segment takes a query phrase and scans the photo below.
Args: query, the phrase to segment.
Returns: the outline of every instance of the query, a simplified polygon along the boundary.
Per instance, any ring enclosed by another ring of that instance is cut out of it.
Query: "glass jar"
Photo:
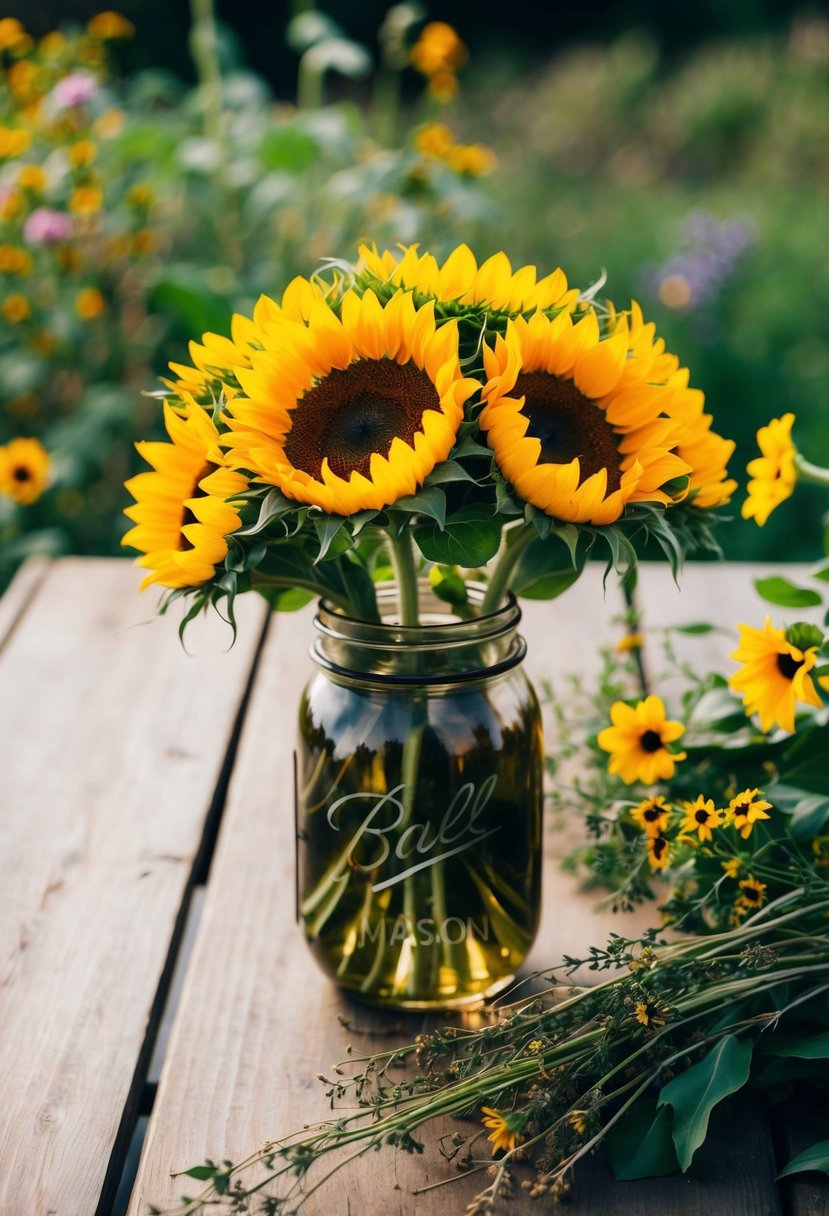
[[[312,656],[319,668],[302,695],[297,772],[298,917],[314,956],[336,983],[365,1000],[399,1009],[454,1008],[478,1001],[508,985],[535,938],[540,913],[543,747],[539,702],[521,664],[527,647],[516,631],[521,613],[513,597],[489,615],[474,615],[485,588],[468,584],[469,602],[458,616],[420,581],[420,626],[402,626],[397,623],[397,592],[392,584],[378,588],[381,624],[350,619],[324,602],[319,605]]]

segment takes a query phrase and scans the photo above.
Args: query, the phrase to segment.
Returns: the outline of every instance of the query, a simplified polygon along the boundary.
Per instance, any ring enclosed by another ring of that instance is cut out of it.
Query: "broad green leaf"
[[[829,797],[821,795],[810,795],[800,800],[792,809],[789,830],[793,838],[799,842],[812,840],[823,831],[829,818]]]
[[[321,514],[313,514],[313,524],[320,543],[320,549],[314,561],[315,565],[323,560],[337,558],[352,547],[352,540],[346,528],[346,517],[337,515]]]
[[[574,566],[566,561],[566,555],[551,534],[546,540],[539,538],[531,542],[522,557],[512,583],[512,588],[516,595],[531,599],[552,599],[559,595],[576,581],[582,572],[582,565]]]
[[[435,565],[429,572],[429,581],[437,597],[445,602],[458,606],[465,605],[468,601],[466,582],[458,568]]]
[[[679,1167],[672,1137],[672,1113],[667,1107],[657,1108],[656,1099],[645,1099],[637,1102],[608,1133],[605,1142],[607,1156],[617,1180],[631,1180],[652,1177],[659,1177],[678,1172]]]
[[[259,144],[257,150],[257,157],[264,169],[271,171],[284,171],[296,174],[306,169],[316,161],[319,155],[319,148],[315,141],[308,135],[294,126],[285,125],[269,128]]]
[[[816,1035],[792,1038],[773,1038],[771,1043],[766,1049],[766,1054],[782,1057],[795,1057],[799,1059],[829,1059],[829,1030]]]
[[[414,529],[414,537],[424,557],[428,560],[444,565],[457,565],[467,568],[482,566],[496,555],[500,543],[501,529],[487,508],[479,506],[471,506],[463,508],[447,519],[443,531],[436,524],[424,525]]]
[[[475,480],[462,464],[452,460],[448,460],[437,464],[425,480],[425,487],[429,487],[452,482],[464,481],[471,482]]]
[[[262,499],[260,503],[258,517],[255,523],[239,531],[235,535],[241,537],[253,536],[264,530],[272,521],[296,508],[297,504],[275,489],[271,489]]]
[[[394,509],[425,515],[433,519],[441,530],[444,526],[446,515],[446,494],[440,487],[435,486],[421,490],[417,494],[403,497],[395,502]]]
[[[762,598],[775,605],[787,607],[803,607],[820,605],[822,601],[821,595],[814,590],[797,587],[788,580],[780,576],[772,576],[766,578],[756,579],[754,583],[755,588]]]
[[[813,1145],[796,1156],[778,1175],[778,1179],[792,1175],[799,1172],[816,1171],[829,1174],[829,1141],[822,1141]]]
[[[695,1153],[706,1138],[710,1113],[720,1101],[742,1088],[748,1080],[753,1047],[752,1041],[748,1039],[741,1040],[735,1035],[727,1035],[716,1043],[704,1058],[663,1086],[658,1099],[659,1107],[671,1107],[674,1113],[673,1138],[679,1164],[684,1173],[689,1167]]]

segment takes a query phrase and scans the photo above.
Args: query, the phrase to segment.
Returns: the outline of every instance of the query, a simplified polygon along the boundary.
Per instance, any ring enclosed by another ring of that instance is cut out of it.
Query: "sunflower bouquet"
[[[465,245],[440,263],[414,246],[395,253],[362,246],[357,265],[332,260],[316,276],[292,280],[279,302],[262,295],[251,317],[234,315],[229,338],[209,333],[190,347],[192,365],[175,365],[161,392],[169,441],[138,446],[152,469],[126,483],[136,502],[125,511],[134,524],[122,541],[140,551],[147,584],[167,589],[161,608],[184,595],[190,600],[186,620],[211,603],[231,613],[237,593],[256,589],[274,608],[293,609],[319,595],[359,619],[377,620],[376,582],[392,571],[400,589],[402,623],[416,624],[415,577],[427,569],[438,597],[463,606],[468,572],[488,569],[484,613],[497,606],[507,592],[549,599],[575,581],[596,546],[624,573],[650,538],[676,565],[690,549],[715,550],[710,524],[736,487],[725,469],[734,445],[713,431],[702,396],[634,303],[625,312],[569,287],[561,269],[539,279],[533,266],[514,270],[502,252],[480,264]]]

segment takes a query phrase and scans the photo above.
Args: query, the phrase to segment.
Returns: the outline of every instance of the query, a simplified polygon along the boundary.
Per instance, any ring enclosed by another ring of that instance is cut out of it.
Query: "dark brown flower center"
[[[24,466],[15,466],[12,470],[12,477],[16,482],[24,483],[32,479],[32,471],[28,468]]]
[[[568,464],[577,456],[580,463],[580,483],[602,469],[607,469],[607,494],[619,489],[621,479],[620,460],[616,436],[603,411],[590,399],[583,395],[572,381],[546,372],[520,373],[512,395],[525,397],[522,413],[530,419],[525,436],[540,440],[541,446],[540,463]]]
[[[652,840],[652,846],[653,854],[656,860],[659,860],[668,846],[668,841],[665,837],[657,836]]]
[[[658,820],[662,813],[660,808],[656,806],[648,806],[643,812],[643,817],[646,822],[654,822]]]
[[[736,805],[733,809],[734,817],[746,817],[753,804],[750,802],[743,802]]]
[[[792,680],[797,672],[803,664],[803,660],[797,660],[787,652],[786,654],[778,654],[777,659],[777,666],[782,675],[787,679]]]
[[[709,813],[706,809],[700,808],[695,813],[695,821],[699,824],[703,824],[707,823],[709,817]]]
[[[640,745],[643,751],[650,753],[654,753],[663,747],[663,743],[660,735],[655,730],[647,730],[640,736]]]
[[[748,886],[742,887],[743,893],[743,898],[748,902],[759,902],[760,898],[760,892],[758,888]]]
[[[301,398],[291,415],[291,429],[285,441],[285,454],[293,466],[319,479],[325,457],[334,473],[346,480],[356,471],[370,478],[370,458],[375,452],[387,457],[393,440],[398,437],[412,446],[416,432],[422,429],[422,416],[427,409],[440,409],[439,396],[427,373],[412,363],[400,364],[389,358],[378,360],[360,360],[343,369],[336,369],[328,373]]]
[[[186,505],[183,509],[180,527],[178,547],[180,551],[192,550],[195,546],[183,535],[183,528],[198,521],[191,508]],[[190,497],[194,498],[205,496],[205,492],[200,489],[199,483],[206,477],[215,471],[219,466],[208,461],[195,477],[193,490]]]

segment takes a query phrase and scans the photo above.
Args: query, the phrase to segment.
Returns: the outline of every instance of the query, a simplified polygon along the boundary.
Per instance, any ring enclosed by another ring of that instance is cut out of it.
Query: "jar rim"
[[[510,591],[498,607],[486,613],[462,617],[453,612],[451,604],[439,600],[427,578],[419,578],[418,583],[419,595],[430,597],[439,611],[429,611],[426,619],[416,625],[405,625],[393,619],[384,619],[383,606],[397,605],[397,586],[392,580],[376,583],[376,594],[382,620],[373,622],[349,616],[340,608],[323,598],[318,601],[314,624],[318,631],[338,640],[380,645],[399,644],[410,648],[459,645],[473,641],[489,641],[518,626],[522,617],[521,609],[514,594]],[[482,603],[486,592],[486,584],[472,580],[465,583],[471,606]]]

